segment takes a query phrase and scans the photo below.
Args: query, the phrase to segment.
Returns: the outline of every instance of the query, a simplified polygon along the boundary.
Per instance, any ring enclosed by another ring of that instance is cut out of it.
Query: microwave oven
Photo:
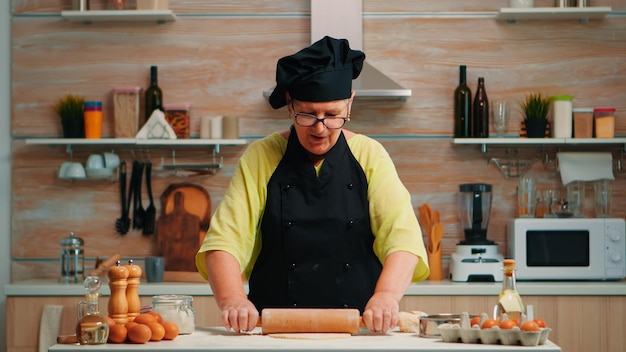
[[[626,225],[624,219],[614,218],[518,218],[509,221],[507,225],[507,242],[508,256],[516,260],[516,279],[521,280],[619,280],[626,277]]]

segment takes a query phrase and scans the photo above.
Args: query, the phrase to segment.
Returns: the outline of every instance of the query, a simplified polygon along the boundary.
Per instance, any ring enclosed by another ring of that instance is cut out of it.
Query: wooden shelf
[[[243,145],[247,144],[247,140],[243,139],[157,139],[114,138],[90,139],[78,138],[26,138],[25,143],[31,145],[130,145],[153,146],[208,146],[231,145]]]
[[[561,146],[572,146],[587,145],[591,146],[596,145],[623,145],[626,151],[626,137],[619,137],[617,138],[453,138],[451,143],[458,145],[480,145],[482,150],[485,152],[488,146],[540,146],[544,145]]]
[[[555,7],[534,7],[530,8],[501,8],[495,19],[501,21],[515,22],[519,20],[567,20],[576,19],[582,22],[586,22],[589,20],[603,19],[606,15],[612,11],[612,7],[569,7],[565,8]]]
[[[67,20],[74,22],[92,23],[93,22],[148,22],[163,23],[176,21],[176,15],[170,10],[90,10],[86,11],[62,11],[61,16]]]

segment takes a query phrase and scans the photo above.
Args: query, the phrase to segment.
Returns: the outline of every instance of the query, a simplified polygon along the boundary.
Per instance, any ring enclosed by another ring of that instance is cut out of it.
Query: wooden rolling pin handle
[[[306,308],[292,309],[270,308],[262,310],[262,319],[260,320],[263,334],[284,333],[343,333],[358,334],[359,330],[363,323],[358,309],[310,309]]]
[[[91,276],[99,276],[106,271],[111,267],[116,264],[117,261],[121,258],[119,254],[114,254],[98,265],[98,267],[92,270],[89,274]]]

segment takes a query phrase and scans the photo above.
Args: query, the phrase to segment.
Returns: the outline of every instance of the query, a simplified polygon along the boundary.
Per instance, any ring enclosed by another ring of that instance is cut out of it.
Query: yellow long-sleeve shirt
[[[251,271],[261,247],[260,225],[267,198],[267,184],[286,151],[287,140],[277,132],[253,142],[242,155],[223,200],[219,204],[211,220],[211,224],[203,243],[195,258],[197,269],[203,277],[207,277],[204,253],[211,250],[223,250],[234,256],[247,274]],[[358,134],[347,140],[349,148],[364,171],[368,182],[368,195],[371,230],[375,237],[373,248],[374,252],[381,262],[391,253],[398,251],[406,251],[417,255],[420,259],[413,273],[413,282],[422,281],[428,277],[429,271],[422,235],[410,198],[410,194],[400,180],[390,157],[381,144],[365,135]]]

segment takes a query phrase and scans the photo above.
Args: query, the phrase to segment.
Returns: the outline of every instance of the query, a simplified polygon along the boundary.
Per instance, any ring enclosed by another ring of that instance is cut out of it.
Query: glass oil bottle
[[[100,314],[98,301],[99,291],[101,285],[100,278],[96,276],[89,276],[84,281],[84,286],[87,291],[86,300],[78,303],[78,322],[76,328],[76,333],[78,341],[81,345],[87,345],[106,344],[109,334],[109,325]]]
[[[509,319],[521,319],[521,315],[525,313],[525,308],[521,298],[516,288],[515,265],[515,259],[505,259],[503,262],[503,281],[502,290],[498,297],[497,302],[494,308],[494,319],[498,319],[502,314],[506,313]]]

